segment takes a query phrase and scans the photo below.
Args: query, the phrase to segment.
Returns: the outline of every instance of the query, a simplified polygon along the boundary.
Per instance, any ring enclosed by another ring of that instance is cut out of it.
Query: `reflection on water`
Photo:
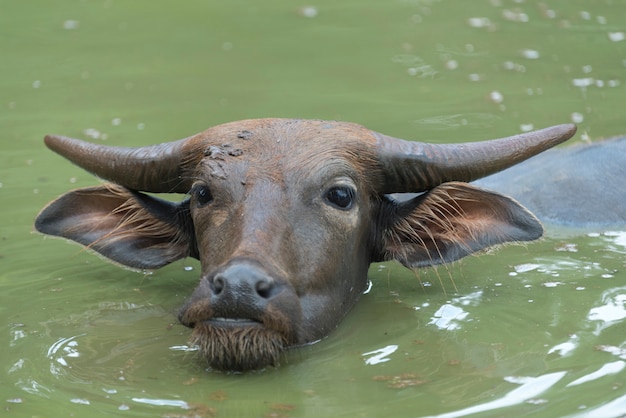
[[[69,367],[67,359],[70,358],[76,358],[80,356],[78,349],[78,342],[76,339],[86,334],[83,334],[78,336],[74,336],[66,338],[62,338],[57,341],[48,349],[47,356],[51,361],[50,370],[51,374],[59,376],[61,373],[61,367]]]
[[[567,384],[567,388],[568,387],[574,386],[589,382],[607,376],[620,373],[626,366],[626,362],[620,360],[618,361],[612,362],[605,364],[598,370],[588,374]]]
[[[185,409],[191,409],[188,403],[184,401],[176,400],[159,399],[139,398],[132,398],[133,401],[138,403],[143,404],[154,406],[167,406],[180,408]]]
[[[377,364],[386,362],[390,360],[389,356],[398,350],[398,345],[388,345],[383,348],[367,352],[362,354],[364,356],[370,356],[365,359],[365,364],[371,365],[375,365]]]
[[[535,398],[551,388],[565,376],[566,372],[558,372],[536,377],[507,377],[504,380],[510,383],[519,384],[520,387],[507,393],[499,399],[486,403],[477,405],[457,411],[443,414],[437,415],[438,418],[447,418],[460,417],[480,413],[511,406],[518,405],[524,402],[528,402],[536,404],[540,404],[544,402]]]
[[[452,331],[463,328],[461,322],[466,321],[469,313],[462,308],[462,306],[477,306],[481,299],[483,293],[481,290],[464,296],[452,299],[452,301],[443,305],[435,312],[428,325],[434,325],[439,329]]]
[[[579,414],[570,415],[570,417],[580,418],[595,417],[620,417],[624,415],[624,411],[626,411],[626,395],[623,395],[603,405],[597,407],[593,407]]]
[[[594,334],[598,335],[606,328],[621,321],[621,320],[626,319],[626,286],[605,291],[602,296],[602,305],[596,307],[591,309],[588,315],[588,320],[595,322]]]

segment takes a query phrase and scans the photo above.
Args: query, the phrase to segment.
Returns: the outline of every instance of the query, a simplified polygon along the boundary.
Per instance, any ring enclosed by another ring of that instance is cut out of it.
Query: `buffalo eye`
[[[333,206],[340,209],[347,210],[352,207],[355,195],[355,191],[352,187],[346,186],[336,186],[329,189],[325,194],[325,200]]]
[[[192,193],[198,206],[201,207],[209,203],[214,199],[208,187],[204,185],[198,185],[193,188]]]

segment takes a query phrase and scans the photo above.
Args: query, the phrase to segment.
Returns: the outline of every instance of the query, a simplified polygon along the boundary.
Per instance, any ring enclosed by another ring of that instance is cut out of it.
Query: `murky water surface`
[[[199,264],[188,259],[148,275],[123,270],[70,244],[31,233],[33,217],[44,204],[71,188],[97,184],[97,180],[43,148],[43,134],[56,133],[119,145],[138,146],[184,137],[216,124],[237,119],[272,116],[350,120],[394,136],[439,142],[487,139],[574,120],[580,129],[573,141],[588,141],[625,133],[624,106],[626,75],[626,1],[620,0],[576,1],[453,0],[212,2],[202,1],[38,0],[25,2],[1,1],[0,189],[0,342],[2,410],[16,416],[291,416],[417,417],[422,416],[623,416],[626,412],[626,231],[551,231],[543,242],[505,248],[415,275],[393,263],[371,266],[372,288],[336,331],[321,343],[289,352],[279,368],[240,376],[207,372],[185,345],[189,331],[176,323],[175,312],[196,285]]]

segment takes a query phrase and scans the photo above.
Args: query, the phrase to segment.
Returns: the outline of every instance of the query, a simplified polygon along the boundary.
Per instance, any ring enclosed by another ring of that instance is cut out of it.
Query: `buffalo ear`
[[[80,243],[114,261],[133,268],[146,269],[158,268],[189,255],[194,256],[197,252],[191,219],[189,215],[188,200],[177,204],[159,199],[115,185],[105,185],[74,190],[63,195],[44,208],[35,220],[35,228],[40,232],[51,235],[63,237]]]
[[[416,267],[440,264],[453,261],[491,246],[511,241],[527,241],[539,238],[544,231],[536,217],[514,200],[496,193],[479,189],[466,183],[452,182],[443,184],[407,202],[393,204],[391,220],[384,230],[381,240],[382,248],[381,260],[397,260],[408,267]]]

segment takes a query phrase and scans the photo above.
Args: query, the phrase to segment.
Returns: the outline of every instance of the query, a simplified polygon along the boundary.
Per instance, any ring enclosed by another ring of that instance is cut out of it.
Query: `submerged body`
[[[213,369],[243,371],[277,364],[281,352],[288,347],[309,343],[323,338],[338,325],[366,287],[368,266],[375,261],[396,260],[411,268],[450,262],[498,243],[535,240],[544,230],[530,211],[508,197],[474,187],[467,183],[508,167],[570,138],[577,128],[570,124],[492,141],[454,145],[436,145],[395,139],[352,123],[285,119],[258,119],[220,125],[183,140],[140,148],[105,147],[58,136],[46,136],[46,145],[73,162],[114,184],[78,189],[64,194],[41,211],[34,225],[40,232],[71,239],[123,265],[143,269],[158,268],[189,255],[201,260],[200,282],[179,314],[180,322],[193,329],[191,339]],[[142,192],[188,194],[188,198],[179,203],[165,201]],[[387,196],[398,191],[423,193],[401,204]]]
[[[474,182],[479,187],[499,192],[514,198],[536,215],[541,221],[550,224],[579,228],[622,226],[626,224],[626,137],[617,137],[588,144],[580,144],[552,149],[505,170]]]

